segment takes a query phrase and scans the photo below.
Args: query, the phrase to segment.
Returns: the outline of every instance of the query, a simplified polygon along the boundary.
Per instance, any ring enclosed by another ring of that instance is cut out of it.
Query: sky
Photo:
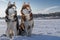
[[[0,0],[0,17],[5,17],[5,11],[7,7],[9,1],[11,1],[11,3],[15,2],[17,7],[17,14],[20,15],[20,11],[24,2],[28,3],[28,1],[31,7],[33,15],[34,14],[38,14],[38,13],[42,14],[46,14],[54,12],[60,12],[60,0]]]

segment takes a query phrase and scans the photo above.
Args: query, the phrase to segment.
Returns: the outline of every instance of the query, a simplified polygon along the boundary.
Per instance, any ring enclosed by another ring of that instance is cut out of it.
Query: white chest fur
[[[30,18],[30,15],[29,10],[25,9],[22,11],[25,15],[27,20],[31,19]]]

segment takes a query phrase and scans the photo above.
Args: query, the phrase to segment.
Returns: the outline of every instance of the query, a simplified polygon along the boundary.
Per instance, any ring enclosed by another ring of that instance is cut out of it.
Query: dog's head
[[[31,8],[29,3],[26,4],[25,1],[22,7],[21,12],[22,14],[26,13],[24,14],[29,13],[31,12]]]
[[[14,1],[13,4],[10,2],[9,1],[8,6],[9,10],[11,8],[16,9],[16,6]]]
[[[6,10],[6,15],[9,16],[9,19],[13,18],[11,19],[13,19],[15,15],[17,15],[16,7],[15,2],[11,3],[12,2],[9,2]]]
[[[25,19],[29,20],[30,18],[31,16],[32,18],[31,13],[32,15],[30,4],[29,3],[25,3],[25,1],[22,7],[21,12],[23,20],[27,20]],[[26,19],[26,17],[27,17],[27,18]]]

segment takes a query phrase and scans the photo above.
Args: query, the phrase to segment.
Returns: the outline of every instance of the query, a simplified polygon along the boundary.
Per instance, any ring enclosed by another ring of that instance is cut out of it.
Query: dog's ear
[[[15,5],[15,2],[12,3]]]
[[[22,4],[25,5],[27,3],[25,2]]]
[[[17,9],[16,4],[14,1],[13,4],[15,7],[15,9],[16,7]]]
[[[9,0],[8,5],[9,7],[11,3],[11,2]]]
[[[28,5],[30,5],[30,2],[28,2]]]
[[[25,2],[23,2],[22,9],[25,4]]]

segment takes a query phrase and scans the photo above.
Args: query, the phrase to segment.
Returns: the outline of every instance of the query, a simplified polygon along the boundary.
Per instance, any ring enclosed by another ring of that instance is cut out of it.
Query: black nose
[[[31,11],[28,12],[31,13]]]

